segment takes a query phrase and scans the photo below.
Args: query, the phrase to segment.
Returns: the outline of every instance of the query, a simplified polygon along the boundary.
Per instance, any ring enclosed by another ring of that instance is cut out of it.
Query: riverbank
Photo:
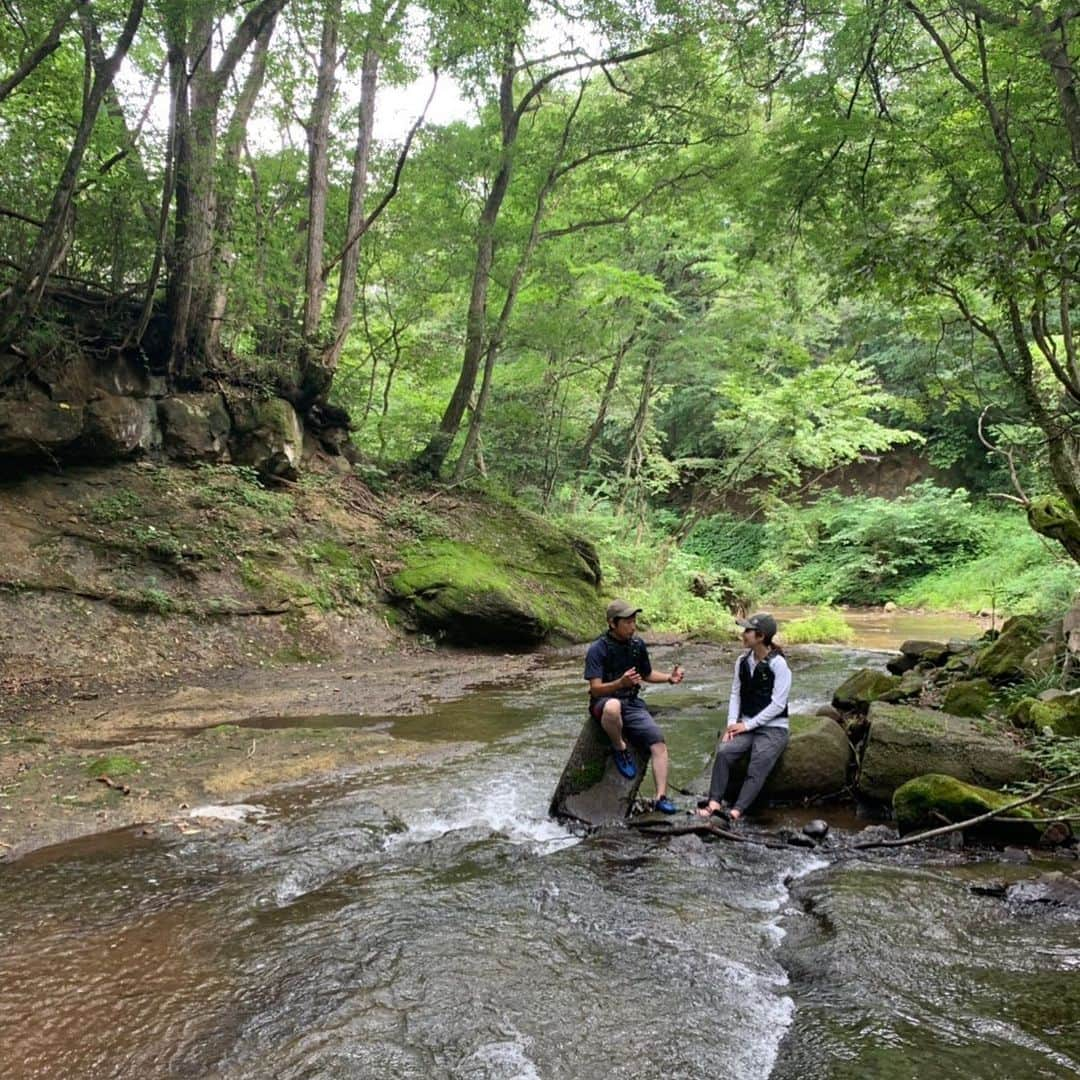
[[[23,696],[19,714],[0,729],[0,859],[9,861],[41,847],[93,833],[140,824],[151,830],[209,828],[208,819],[192,820],[191,811],[205,804],[248,801],[280,786],[348,772],[382,772],[390,768],[417,767],[468,752],[468,743],[402,739],[385,731],[386,719],[416,714],[436,704],[455,700],[478,688],[525,678],[540,686],[549,678],[543,654],[500,654],[401,646],[351,661],[272,669],[225,670],[192,680],[173,675],[145,684],[81,689],[77,682],[53,682],[51,692]],[[320,718],[349,716],[349,725],[317,727]]]

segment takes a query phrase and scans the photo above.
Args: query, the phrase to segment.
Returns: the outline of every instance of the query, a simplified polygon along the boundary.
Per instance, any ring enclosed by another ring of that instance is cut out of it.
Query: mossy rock
[[[1033,616],[1015,616],[1004,624],[1000,635],[979,653],[971,669],[973,676],[986,678],[996,683],[1005,683],[1017,681],[1024,677],[1023,662],[1028,655],[1042,643],[1042,622]]]
[[[1073,737],[1080,736],[1080,694],[1067,694],[1048,700],[1034,700],[1028,710],[1029,724],[1039,730],[1050,728],[1055,735]]]
[[[892,802],[900,835],[940,826],[946,823],[958,823],[1001,808],[1015,801],[1015,796],[967,783],[945,774],[933,773],[913,778],[895,791]],[[1006,812],[1007,820],[988,821],[970,829],[972,835],[986,842],[1002,844],[1038,844],[1044,827],[1027,821],[1042,814],[1038,811],[1025,805]]]
[[[851,676],[835,691],[832,701],[833,706],[841,710],[864,712],[868,709],[871,703],[900,687],[902,678],[871,669],[862,669]]]
[[[949,687],[942,704],[942,710],[956,716],[973,718],[985,715],[994,700],[993,686],[987,678],[957,681]]]
[[[839,794],[847,785],[853,752],[843,727],[830,717],[794,715],[789,718],[790,737],[788,744],[762,789],[762,798],[768,802],[793,803],[806,799]],[[744,757],[732,768],[726,797],[733,802],[748,770],[748,757]],[[708,793],[713,765],[711,760],[693,789],[703,794]],[[722,745],[718,737],[716,751]]]
[[[1022,728],[1028,728],[1032,727],[1031,710],[1032,706],[1039,703],[1038,699],[1034,697],[1024,697],[1014,703],[1009,709],[1007,715],[1009,720],[1016,726]]]
[[[571,819],[594,827],[625,819],[629,814],[648,765],[649,757],[631,746],[637,766],[637,775],[632,779],[624,778],[614,764],[612,743],[598,722],[588,713],[580,733],[572,749],[551,801],[549,814],[560,820]]]
[[[552,637],[582,642],[605,628],[594,553],[587,542],[557,530],[530,513],[528,530],[504,530],[505,519],[496,513],[479,543],[465,540],[431,539],[412,546],[403,553],[404,567],[389,581],[391,600],[402,607],[421,630],[445,637],[459,644],[534,645]]]
[[[946,643],[929,640],[907,640],[901,646],[901,654],[911,658],[914,662],[925,661],[937,666],[944,663],[949,654],[949,647]]]
[[[979,731],[970,720],[939,711],[914,706],[874,702],[869,711],[869,731],[859,770],[858,789],[867,798],[883,801],[890,800],[895,790],[911,779],[932,772],[945,774],[968,783],[997,787],[1029,779],[1033,770],[1019,748],[1005,733]]]

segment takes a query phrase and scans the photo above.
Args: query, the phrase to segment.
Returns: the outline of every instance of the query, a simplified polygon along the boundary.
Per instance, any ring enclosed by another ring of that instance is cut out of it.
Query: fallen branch
[[[627,827],[632,828],[643,834],[653,836],[673,836],[704,833],[713,835],[739,843],[749,843],[776,849],[788,849],[790,845],[779,842],[765,840],[751,835],[747,835],[720,827],[709,821],[703,819],[682,824],[667,825],[653,821],[645,821],[638,823],[631,819],[626,822]]]
[[[895,839],[857,843],[852,846],[856,849],[888,848],[905,846],[929,839],[966,829],[993,819],[1000,819],[1006,812],[1036,801],[1052,791],[1068,790],[1073,787],[1080,787],[1080,772],[1075,772],[1047,784],[1034,793],[1006,805],[957,823]],[[1009,820],[1023,822],[1029,819],[1018,818]]]

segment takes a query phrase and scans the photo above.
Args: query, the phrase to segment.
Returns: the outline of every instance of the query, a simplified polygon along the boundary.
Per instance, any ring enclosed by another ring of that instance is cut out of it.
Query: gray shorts
[[[664,736],[656,722],[640,698],[625,700],[609,696],[595,699],[590,706],[590,712],[598,721],[607,701],[612,700],[619,700],[621,705],[623,730],[625,738],[639,748],[646,749],[657,743],[665,742]]]

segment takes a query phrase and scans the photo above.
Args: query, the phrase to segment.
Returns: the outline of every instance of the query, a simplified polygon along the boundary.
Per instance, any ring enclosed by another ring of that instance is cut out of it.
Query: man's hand
[[[639,686],[643,682],[642,677],[638,672],[635,666],[624,672],[619,681],[621,687],[626,688],[633,686]]]
[[[684,678],[684,673],[681,665],[677,664],[673,667],[670,677],[670,684],[678,684],[682,682]]]
[[[749,730],[746,724],[740,721],[733,725],[727,727],[722,737],[723,742],[729,741],[738,735],[744,733]]]

